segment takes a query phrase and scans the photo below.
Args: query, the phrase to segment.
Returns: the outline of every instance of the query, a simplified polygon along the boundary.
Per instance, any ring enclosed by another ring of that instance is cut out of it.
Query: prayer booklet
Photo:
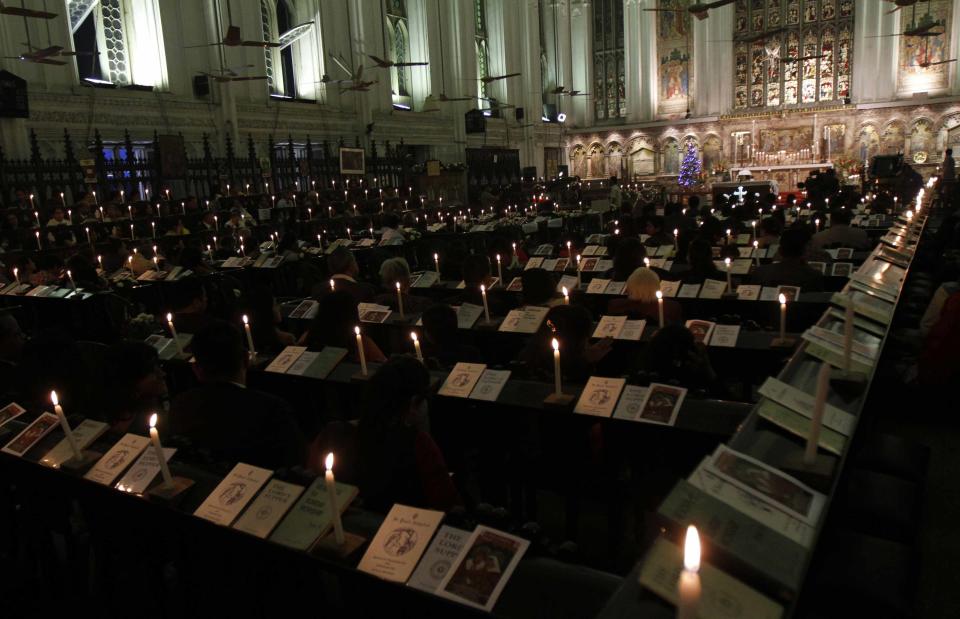
[[[577,277],[573,275],[563,275],[560,279],[556,286],[556,291],[561,292],[565,286],[570,294],[577,289]]]
[[[589,283],[587,287],[587,294],[604,294],[607,286],[612,280],[608,279],[598,278],[593,278]]]
[[[709,346],[722,347],[736,347],[739,334],[741,328],[740,325],[721,325],[717,324],[714,328],[712,336],[709,342]]]
[[[293,375],[304,376],[324,380],[347,355],[347,349],[327,346],[319,352],[304,351],[285,373]]]
[[[661,280],[660,285],[660,290],[664,298],[670,298],[675,297],[678,295],[681,284],[679,281],[671,281]]]
[[[286,346],[269,365],[266,366],[265,371],[277,373],[286,373],[297,360],[307,351],[307,347],[293,346]]]
[[[808,343],[805,352],[811,356],[827,363],[836,368],[843,369],[845,365],[842,349],[811,335],[809,330],[802,335],[802,339]],[[852,371],[869,375],[874,365],[873,361],[853,352],[850,359],[850,367]]]
[[[457,312],[458,328],[463,329],[471,329],[479,318],[483,315],[483,307],[480,305],[476,305],[468,303],[463,303],[459,306],[453,306]]]
[[[704,344],[705,345],[709,342],[714,329],[717,323],[703,320],[688,320],[685,324],[686,327],[693,335],[695,342]]]
[[[541,268],[544,261],[543,257],[530,257],[527,262],[524,270],[535,268]]]
[[[15,456],[22,457],[32,447],[56,427],[60,424],[56,415],[48,412],[44,412],[32,422],[22,431],[3,447],[2,451]]]
[[[894,305],[878,297],[858,291],[854,291],[851,295],[838,293],[834,293],[831,298],[831,303],[838,305],[845,308],[852,302],[855,313],[859,314],[886,326],[891,323]]]
[[[88,447],[108,429],[108,424],[90,419],[86,419],[71,430],[78,447],[82,451]],[[40,463],[51,468],[59,468],[66,461],[74,457],[74,453],[66,435],[60,442],[41,458]]]
[[[150,438],[130,433],[127,433],[85,474],[83,478],[105,485],[112,485],[116,479],[147,447],[150,443]]]
[[[627,316],[609,316],[603,315],[597,325],[592,337],[597,339],[610,338],[616,338],[620,333],[627,321]]]
[[[832,267],[831,275],[837,277],[842,277],[849,278],[852,272],[853,268],[853,264],[848,262],[835,262]]]
[[[470,536],[470,532],[455,528],[444,524],[436,534],[432,542],[425,552],[416,569],[407,582],[408,586],[431,593],[436,591],[440,583],[449,570],[453,562],[457,560],[463,548],[466,541]]]
[[[366,303],[358,303],[358,309],[359,317],[361,322],[384,323],[392,311],[389,307],[376,304]]]
[[[555,263],[553,267],[553,272],[562,272],[566,270],[569,262],[568,258],[558,258]]]
[[[615,338],[615,339],[628,341],[639,341],[644,331],[646,323],[646,319],[642,320],[627,320],[623,327]]]
[[[625,383],[625,379],[591,376],[582,392],[574,410],[575,413],[602,417],[611,417]]]
[[[151,448],[145,450],[115,485],[116,489],[123,492],[142,495],[161,471],[160,463],[157,457],[156,450]],[[178,450],[170,447],[163,447],[164,460],[169,461]]]
[[[731,274],[736,275],[745,275],[749,273],[753,262],[749,259],[736,259],[732,261],[731,268]]]
[[[626,281],[610,281],[606,287],[604,294],[611,295],[622,295],[625,287]]]
[[[767,286],[763,286],[760,291],[759,301],[778,301],[778,297],[779,293],[777,287]]]
[[[808,262],[808,265],[812,268],[818,271],[822,274],[827,275],[826,268],[826,262]]]
[[[727,287],[726,281],[718,280],[706,279],[703,284],[699,297],[703,299],[720,299],[726,291]]]
[[[507,315],[499,327],[499,331],[532,334],[536,332],[539,328],[550,308],[535,306],[527,306],[523,308],[511,310]]]
[[[746,300],[755,301],[759,299],[761,290],[761,285],[756,285],[741,284],[735,288],[739,300]]]
[[[613,268],[613,264],[612,260],[604,259],[600,259],[595,268],[595,272],[605,273]]]
[[[413,274],[410,286],[412,288],[429,288],[435,285],[440,280],[439,275],[434,269]]]
[[[683,298],[696,298],[698,295],[701,287],[700,284],[682,284],[678,293],[676,297]]]
[[[613,418],[634,421],[638,421],[639,414],[648,390],[648,387],[641,387],[633,385],[625,385],[618,404],[613,414]]]
[[[740,581],[704,561],[700,565],[699,575],[702,591],[696,616],[702,619],[779,619],[783,614],[782,606]],[[663,537],[658,537],[644,559],[639,576],[639,582],[658,596],[675,605],[679,602],[678,583],[683,566],[683,549]]]
[[[455,365],[443,384],[438,393],[445,396],[467,398],[480,378],[486,368],[486,364],[480,364],[460,362]]]
[[[262,539],[267,537],[304,491],[304,487],[299,485],[281,481],[276,479],[271,479],[238,520],[234,523],[233,528],[243,531]]]
[[[752,241],[751,235],[748,233],[738,233],[736,236],[736,241],[737,245],[751,245]]]
[[[667,258],[672,256],[674,251],[673,245],[660,245],[657,249],[654,256]]]
[[[538,246],[532,253],[533,255],[538,256],[548,256],[552,254],[554,249],[552,244],[546,243]]]
[[[296,306],[288,318],[295,319],[301,319],[306,320],[313,319],[319,311],[319,304],[317,301],[310,299],[306,299]]]
[[[498,398],[511,373],[509,370],[500,370],[486,369],[480,377],[472,391],[469,397],[471,399],[487,401],[496,401]]]
[[[260,489],[272,475],[274,471],[239,462],[195,511],[194,515],[220,525],[229,526]]]
[[[579,270],[583,272],[592,272],[597,270],[597,266],[600,261],[600,259],[596,257],[592,257],[581,260],[579,267]]]
[[[357,568],[385,580],[400,583],[406,583],[434,535],[444,516],[442,512],[394,504],[370,543]]]
[[[673,426],[686,395],[688,389],[657,383],[651,383],[640,406],[640,410],[634,419],[638,421]]]
[[[304,551],[310,550],[316,541],[329,532],[333,525],[331,507],[324,477],[320,476],[314,480],[269,537],[270,540],[288,547]],[[338,510],[343,513],[358,494],[356,486],[336,482],[335,489]]]
[[[506,290],[510,292],[522,292],[522,277],[514,277],[509,283]]]
[[[811,526],[815,526],[821,514],[825,501],[824,495],[808,487],[796,479],[769,465],[721,444],[710,457],[709,470],[730,483],[751,494],[775,505],[781,510]]]
[[[450,599],[488,612],[492,611],[503,589],[529,545],[528,541],[523,539],[479,524],[464,544],[464,548],[455,562],[436,590],[438,596]]]
[[[808,417],[794,411],[770,399],[763,399],[756,407],[758,416],[780,427],[805,441],[810,435],[812,420]],[[840,433],[823,425],[818,436],[818,446],[840,457],[847,437]]]
[[[23,414],[27,410],[15,403],[11,403],[1,409],[0,410],[0,427]]]

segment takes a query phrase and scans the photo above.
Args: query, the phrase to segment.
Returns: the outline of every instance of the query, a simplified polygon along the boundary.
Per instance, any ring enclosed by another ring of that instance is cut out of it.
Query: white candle
[[[496,254],[497,265],[498,273],[498,277],[501,283],[501,287],[503,285],[502,266],[501,256],[500,254]]]
[[[485,285],[481,284],[480,288],[482,297],[483,308],[486,322],[490,323],[490,317],[488,305]]]
[[[416,357],[419,361],[423,362],[423,358],[420,344],[418,338],[417,334],[415,332],[411,332],[411,337],[414,345]]]
[[[819,231],[820,219],[818,218],[817,217],[814,221],[815,225],[815,229],[818,233]]]
[[[563,287],[562,288],[562,292],[564,300],[564,304],[569,305],[569,294],[568,290],[565,286]]]
[[[213,242],[213,246],[214,248],[218,248],[218,244],[217,237],[218,236],[214,235],[212,237]]]
[[[134,224],[130,224],[130,228],[131,240],[135,240],[136,237],[135,236]]]
[[[328,495],[332,517],[335,541],[339,545],[343,545],[346,541],[336,494],[336,483],[333,471],[334,457],[332,452],[325,457],[325,485]]]
[[[95,205],[99,205],[99,204],[96,191],[93,191],[91,192],[93,196],[95,201]],[[101,210],[102,212],[102,209]]]
[[[854,308],[852,298],[849,298],[847,307],[845,309],[844,338],[843,344],[844,358],[844,371],[849,373],[850,369],[854,324]]]
[[[132,209],[132,205],[128,205],[128,211],[129,219],[132,220],[133,220]]]
[[[786,337],[786,318],[787,304],[785,295],[779,294],[778,298],[780,305],[780,339],[785,341]]]
[[[219,230],[218,216],[214,214],[213,218],[215,223],[215,230]]]
[[[754,221],[751,221],[752,231],[752,235],[755,242],[756,240],[756,220],[752,220]]]
[[[182,347],[177,335],[173,320],[173,314],[168,312],[166,316],[171,335],[173,339],[177,349],[178,354],[182,356],[183,352]]]
[[[102,271],[103,269],[102,255],[98,255],[97,258],[100,270]]]
[[[61,406],[59,404],[58,397],[56,391],[51,391],[51,400],[54,406],[54,409],[74,456],[78,459],[82,458],[82,454],[78,444]]]
[[[92,244],[92,241],[89,227],[86,227],[85,230],[88,241],[88,243]]]
[[[731,260],[728,256],[724,261],[726,268],[726,294],[730,294],[732,292],[731,271]]]
[[[165,457],[164,456],[162,446],[156,426],[158,418],[156,413],[153,413],[149,420],[151,442],[155,451],[156,457],[160,465],[164,485],[170,486],[173,482],[173,478],[171,474]]]
[[[35,233],[38,250],[42,250],[42,247],[40,239],[40,233],[41,232],[37,231]]]
[[[243,322],[250,354],[251,358],[256,356],[256,352],[248,317],[245,313],[242,317]]]
[[[331,278],[329,281],[331,291],[335,291],[335,280]]]
[[[60,194],[62,206],[65,206],[65,196],[64,192],[60,192]]]
[[[152,232],[152,238],[156,239],[156,226],[155,222],[151,222]]]
[[[356,337],[356,342],[361,368],[361,374],[366,377],[368,373],[361,332],[359,326],[355,326],[354,330]]]
[[[19,268],[15,267],[13,269],[13,273],[15,280],[16,284],[20,284],[20,282],[18,274],[18,269]]]
[[[553,348],[555,381],[555,394],[559,396],[562,395],[562,388],[561,369],[560,360],[559,343],[557,339],[553,338],[551,343]]]
[[[754,254],[754,258],[755,266],[759,266],[759,244],[757,240],[753,240]]]
[[[68,268],[67,272],[68,278],[70,282],[72,289],[75,291],[77,288],[76,284],[73,277],[72,276],[72,272]]]
[[[434,253],[433,258],[434,256],[435,268],[436,272],[439,278],[440,271],[438,253]]]
[[[29,199],[31,208],[35,207],[34,206],[34,194],[30,193],[32,194],[29,194]]]
[[[404,314],[402,294],[401,286],[400,282],[396,282],[396,287],[398,302],[398,307],[399,313],[401,318],[404,318]]]
[[[674,230],[674,245],[675,253],[678,252],[678,235],[679,231],[676,227]]]
[[[830,365],[825,363],[821,363],[817,378],[814,406],[811,419],[810,431],[808,435],[803,460],[805,464],[810,465],[815,462],[827,395],[829,389],[830,373]]]
[[[698,532],[695,526],[690,525],[687,529],[684,547],[684,567],[678,580],[678,594],[677,619],[697,619],[702,589],[699,575],[700,561],[700,542]]]
[[[659,327],[662,328],[664,327],[664,316],[663,295],[662,291],[658,290],[655,292],[658,304],[658,309]]]
[[[35,211],[35,217],[38,229],[40,226],[41,228],[41,222],[39,218],[39,214],[38,211]]]
[[[580,266],[581,268],[581,257],[578,253],[576,256],[576,262],[577,282],[577,286],[579,289],[582,285],[581,274]]]

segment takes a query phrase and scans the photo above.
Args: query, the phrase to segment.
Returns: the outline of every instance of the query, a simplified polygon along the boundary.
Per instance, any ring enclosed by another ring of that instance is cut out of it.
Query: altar
[[[787,163],[761,166],[753,165],[749,166],[745,165],[731,168],[732,177],[736,178],[741,169],[747,169],[751,172],[753,181],[774,181],[778,187],[778,191],[789,192],[797,191],[797,184],[805,181],[811,171],[823,170],[834,167],[832,162],[812,162],[810,163]],[[727,183],[724,185],[736,185],[736,183]]]
[[[778,195],[779,187],[775,180],[760,180],[752,179],[750,180],[714,183],[712,187],[713,204],[718,204],[721,197],[725,197],[729,204],[741,204],[751,207],[758,204],[763,204],[768,194]]]

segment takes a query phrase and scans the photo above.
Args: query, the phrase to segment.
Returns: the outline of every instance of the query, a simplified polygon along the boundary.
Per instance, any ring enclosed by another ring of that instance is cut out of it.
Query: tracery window
[[[110,82],[119,85],[127,85],[131,83],[130,74],[130,58],[125,33],[126,14],[123,0],[68,0],[67,9],[70,19],[75,51],[79,53],[77,60],[78,75],[81,80],[96,80]]]
[[[490,57],[486,13],[486,0],[474,0],[475,44],[477,77],[478,81],[478,108],[485,108],[483,100],[489,98],[487,84],[481,79],[489,76]]]
[[[626,117],[626,109],[624,66],[624,11],[623,0],[596,0],[593,5],[593,51],[594,73],[593,71],[595,117],[597,121],[613,120]]]
[[[406,0],[384,0],[386,7],[387,30],[389,38],[388,59],[396,63],[411,62],[409,24],[406,4]],[[390,68],[393,103],[409,103],[411,76],[409,67],[395,67]]]

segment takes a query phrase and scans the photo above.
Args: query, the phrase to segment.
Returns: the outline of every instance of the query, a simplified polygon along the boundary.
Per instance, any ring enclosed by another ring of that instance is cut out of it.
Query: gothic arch
[[[602,144],[598,142],[593,142],[588,149],[587,174],[587,178],[602,178],[605,174],[606,169],[605,162],[605,150]]]
[[[903,122],[899,120],[893,120],[886,124],[880,136],[881,152],[884,154],[895,154],[904,152],[906,140],[906,130]]]

